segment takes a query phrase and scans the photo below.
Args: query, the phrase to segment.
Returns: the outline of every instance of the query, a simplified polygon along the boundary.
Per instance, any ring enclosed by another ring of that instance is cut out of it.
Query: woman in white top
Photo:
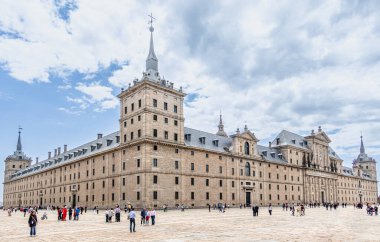
[[[272,206],[270,202],[268,209],[269,213],[269,215],[272,215]]]

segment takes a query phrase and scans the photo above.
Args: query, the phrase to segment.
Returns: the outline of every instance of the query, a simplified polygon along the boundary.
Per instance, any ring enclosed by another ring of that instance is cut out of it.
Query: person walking
[[[30,236],[33,237],[31,236],[36,236],[36,232],[37,218],[35,211],[33,210],[30,214],[28,221],[28,222],[30,229]]]
[[[152,225],[155,225],[155,220],[156,212],[154,208],[153,208],[151,212],[151,217]]]
[[[259,210],[259,206],[257,204],[255,207],[256,216],[258,216]]]
[[[110,222],[109,221],[109,214],[108,207],[105,212],[106,223]]]
[[[78,207],[77,206],[75,213],[75,220],[77,220],[78,222],[79,218],[80,208]]]
[[[69,220],[73,219],[72,218],[72,215],[73,211],[71,207],[70,207],[68,211],[69,215]]]
[[[141,221],[141,225],[145,224],[145,216],[146,212],[145,214],[145,208],[142,208],[141,213],[140,211]]]
[[[120,213],[121,211],[118,204],[117,207],[115,209],[115,218],[116,222],[120,222]]]
[[[134,208],[131,208],[131,212],[129,213],[128,217],[130,221],[130,230],[131,234],[133,232],[131,231],[136,232],[135,227],[135,221],[136,215],[134,211]]]
[[[269,213],[269,215],[272,215],[272,206],[270,202],[268,209]]]

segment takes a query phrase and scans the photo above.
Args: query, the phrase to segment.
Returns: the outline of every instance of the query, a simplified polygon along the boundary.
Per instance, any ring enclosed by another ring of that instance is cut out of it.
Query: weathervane
[[[19,128],[17,129],[19,129],[19,133],[21,133],[22,128],[19,124]]]

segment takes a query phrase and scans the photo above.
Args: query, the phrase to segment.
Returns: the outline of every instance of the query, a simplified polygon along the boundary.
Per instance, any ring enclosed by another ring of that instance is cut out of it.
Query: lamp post
[[[362,197],[363,195],[360,190],[359,193],[360,204],[362,204]]]

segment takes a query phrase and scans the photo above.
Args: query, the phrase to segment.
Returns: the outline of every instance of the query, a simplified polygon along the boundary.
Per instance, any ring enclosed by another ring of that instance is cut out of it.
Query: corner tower
[[[8,156],[5,160],[5,171],[4,180],[5,182],[11,179],[11,176],[19,170],[30,166],[32,161],[31,158],[27,157],[23,152],[22,150],[21,135],[21,128],[19,128],[17,146],[16,145],[16,150],[13,154],[13,155]]]
[[[376,164],[376,160],[371,157],[370,157],[365,153],[365,149],[363,141],[363,136],[360,136],[361,139],[360,152],[357,158],[353,161],[353,165],[356,166],[360,166],[362,167],[362,171],[366,174],[369,174],[371,179],[376,180],[377,180]]]

